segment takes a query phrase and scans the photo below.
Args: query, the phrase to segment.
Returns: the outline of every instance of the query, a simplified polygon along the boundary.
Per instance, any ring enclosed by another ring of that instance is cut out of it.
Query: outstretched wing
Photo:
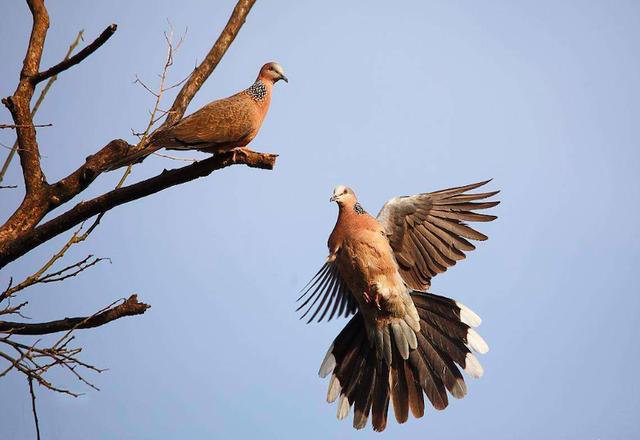
[[[495,207],[499,201],[491,201],[477,202],[495,196],[499,191],[471,194],[465,192],[484,186],[489,180],[468,185],[429,193],[393,198],[384,205],[377,217],[385,231],[395,255],[403,279],[414,290],[426,291],[430,286],[431,278],[466,257],[464,251],[470,251],[476,248],[466,239],[483,241],[487,239],[485,235],[468,226],[463,222],[487,222],[498,218],[492,215],[480,214],[473,211]]]
[[[334,261],[327,261],[303,289],[302,294],[297,300],[297,302],[304,301],[295,311],[299,311],[304,308],[305,310],[300,319],[304,319],[312,310],[314,310],[307,322],[308,324],[312,321],[319,315],[317,322],[321,322],[329,313],[327,321],[330,321],[335,315],[347,317],[357,312],[357,304],[351,292],[345,283],[341,278]],[[316,305],[320,299],[320,304]]]

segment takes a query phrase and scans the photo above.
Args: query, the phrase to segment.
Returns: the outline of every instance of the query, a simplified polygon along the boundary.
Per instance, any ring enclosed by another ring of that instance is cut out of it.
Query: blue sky
[[[369,429],[356,434],[349,421],[335,421],[335,407],[324,403],[327,383],[315,375],[326,350],[346,321],[304,326],[293,313],[297,292],[324,261],[327,238],[335,222],[336,207],[326,202],[336,183],[352,186],[366,209],[375,214],[388,198],[494,178],[490,189],[502,189],[497,221],[480,227],[490,238],[463,262],[434,280],[432,291],[463,301],[484,319],[479,330],[492,349],[480,358],[486,373],[481,380],[468,379],[469,396],[399,427],[393,420],[383,435],[387,438],[622,439],[639,436],[640,383],[633,369],[640,361],[637,339],[640,305],[636,280],[640,247],[638,120],[640,116],[640,7],[636,1],[508,1],[348,2],[258,2],[226,57],[192,102],[189,111],[251,85],[262,63],[275,59],[283,65],[291,83],[276,86],[269,115],[252,148],[281,154],[274,172],[235,167],[108,212],[91,239],[69,252],[70,263],[91,253],[113,259],[65,283],[31,289],[29,315],[38,321],[87,314],[134,292],[153,306],[145,315],[77,334],[85,359],[110,371],[91,377],[102,391],[96,392],[60,376],[60,381],[88,394],[75,400],[36,388],[44,438],[149,439],[208,438],[381,438]],[[88,42],[112,22],[119,24],[117,35],[87,61],[60,76],[35,119],[55,126],[38,130],[44,167],[50,182],[66,174],[108,141],[144,127],[152,99],[133,81],[137,75],[153,84],[161,68],[165,49],[162,34],[169,18],[177,30],[189,29],[170,76],[181,80],[203,57],[228,18],[234,2],[71,2],[50,2],[51,24],[42,66],[57,63],[79,29],[85,29]],[[0,17],[0,95],[14,92],[31,20],[26,5],[13,1]],[[24,378],[13,374],[0,382],[0,438],[33,438],[30,403]],[[61,236],[1,271],[0,285],[29,274],[66,239]],[[154,156],[135,169],[131,182],[177,164]],[[22,190],[3,190],[0,215],[6,219],[20,200]],[[104,175],[81,197],[86,199],[114,186],[120,173]],[[5,182],[21,184],[18,167],[13,166]],[[12,132],[0,129],[0,143],[12,145]],[[0,123],[11,118],[4,110]]]

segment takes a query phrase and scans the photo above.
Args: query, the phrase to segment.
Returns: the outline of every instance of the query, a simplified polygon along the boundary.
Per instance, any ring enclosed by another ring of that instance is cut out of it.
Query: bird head
[[[348,206],[353,206],[357,203],[357,199],[355,194],[353,190],[343,185],[339,185],[334,188],[332,196],[330,199],[330,202],[336,202],[339,207]]]
[[[272,83],[273,84],[280,80],[283,80],[288,83],[288,78],[285,76],[283,68],[276,62],[269,62],[262,66],[258,78],[263,81]]]

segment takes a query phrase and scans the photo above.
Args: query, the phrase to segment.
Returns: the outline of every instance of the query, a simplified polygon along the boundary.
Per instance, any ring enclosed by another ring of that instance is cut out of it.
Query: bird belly
[[[376,305],[366,301],[364,291],[371,297],[376,294],[380,296],[382,311],[394,315],[398,313],[403,314],[404,309],[402,300],[402,296],[406,294],[407,289],[398,271],[398,267],[393,256],[391,248],[388,244],[381,246],[379,232],[373,231],[365,231],[353,237],[349,237],[344,240],[342,248],[338,254],[337,261],[340,273],[363,310],[377,307]]]

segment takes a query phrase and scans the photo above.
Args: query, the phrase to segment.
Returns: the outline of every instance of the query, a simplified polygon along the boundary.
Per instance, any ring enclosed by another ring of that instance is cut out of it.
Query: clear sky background
[[[325,402],[327,382],[316,375],[322,356],[347,320],[304,326],[293,311],[297,292],[323,262],[337,209],[327,201],[335,184],[353,186],[364,207],[375,215],[386,199],[494,178],[489,189],[502,189],[497,221],[479,226],[490,238],[463,262],[435,279],[432,291],[463,301],[484,319],[479,330],[492,349],[480,358],[486,373],[481,380],[468,379],[469,395],[440,412],[428,408],[425,418],[397,426],[392,415],[384,438],[480,439],[624,439],[640,437],[640,382],[635,368],[640,362],[638,339],[640,300],[638,285],[639,233],[640,3],[621,1],[521,1],[309,2],[259,1],[229,52],[191,104],[189,111],[251,85],[262,63],[275,59],[283,65],[291,83],[276,85],[270,113],[252,148],[281,154],[274,172],[235,167],[110,211],[90,239],[69,253],[67,262],[92,254],[113,259],[65,283],[30,289],[28,315],[39,321],[88,314],[134,292],[153,306],[146,314],[77,334],[85,359],[110,371],[89,377],[103,390],[98,392],[55,376],[86,395],[75,400],[36,387],[42,432],[46,439],[348,438],[357,436],[349,421],[335,420],[336,407]],[[164,60],[166,19],[188,33],[171,72],[172,80],[181,80],[206,53],[228,19],[234,1],[78,2],[50,1],[51,26],[42,63],[45,68],[59,61],[80,28],[89,42],[111,22],[119,24],[117,35],[85,62],[60,76],[35,119],[55,126],[38,130],[44,167],[51,182],[68,173],[107,142],[143,128],[153,98],[132,82],[136,74],[153,84]],[[30,29],[30,15],[22,1],[5,3],[0,19],[0,95],[8,96],[15,88]],[[26,380],[15,373],[0,381],[0,438],[31,439],[34,431]],[[0,286],[31,273],[68,238],[65,234],[2,270]],[[131,182],[180,164],[154,156],[135,169]],[[1,191],[0,215],[5,219],[18,204],[22,189]],[[87,199],[114,186],[121,173],[104,175],[81,197]],[[4,183],[23,185],[16,162]],[[11,146],[13,132],[0,129],[0,142]],[[383,438],[367,428],[358,438]],[[11,121],[4,109],[0,122]]]

